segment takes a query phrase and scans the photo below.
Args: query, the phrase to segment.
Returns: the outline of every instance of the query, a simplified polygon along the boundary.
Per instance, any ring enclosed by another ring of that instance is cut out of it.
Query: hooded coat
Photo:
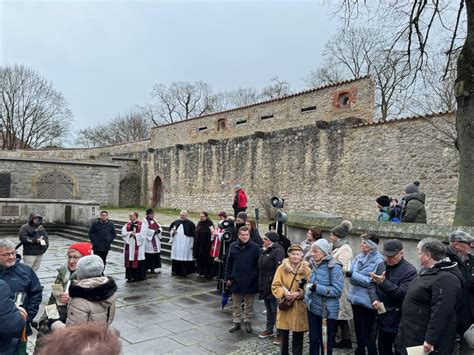
[[[427,219],[425,207],[425,193],[413,193],[405,196],[404,198],[406,205],[404,214],[402,218],[402,222],[409,223],[422,223],[427,224]]]
[[[434,346],[435,351],[439,354],[452,354],[456,335],[456,314],[456,310],[461,299],[461,282],[462,276],[455,262],[441,261],[431,268],[422,270],[412,282],[409,287],[402,306],[402,316],[397,337],[397,349],[402,354],[407,354],[406,347],[422,345],[425,341]]]
[[[33,219],[41,216],[35,213],[31,213],[29,216],[28,222],[20,227],[19,233],[19,237],[20,241],[23,245],[23,255],[43,255],[49,247],[48,235],[44,229],[41,231],[37,231],[38,225],[33,225]],[[47,244],[42,245],[40,240],[41,236],[46,243]]]
[[[8,284],[4,281],[0,279],[0,304],[2,305],[0,308],[0,354],[9,351],[16,344],[12,344],[12,340],[20,337],[23,329],[26,324],[26,322],[15,305],[11,297],[11,290]]]
[[[295,300],[292,307],[283,311],[278,309],[276,324],[277,329],[289,330],[299,332],[303,332],[308,330],[308,323],[306,306],[303,301],[304,295],[304,290],[299,287],[301,279],[308,280],[310,275],[311,271],[307,262],[303,260],[298,268],[293,267],[288,258],[286,258],[278,268],[275,274],[272,284],[272,292],[274,297],[279,300],[284,297],[285,288],[292,292],[300,291],[300,297]],[[293,278],[295,279],[290,290]]]
[[[259,296],[260,299],[274,299],[272,292],[272,284],[275,273],[277,269],[285,258],[285,253],[279,243],[274,242],[267,249],[263,250],[262,254],[259,260]]]

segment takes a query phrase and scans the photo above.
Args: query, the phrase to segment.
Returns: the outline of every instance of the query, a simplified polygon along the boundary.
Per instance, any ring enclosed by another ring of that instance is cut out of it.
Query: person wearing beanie
[[[352,227],[352,222],[345,220],[331,230],[330,239],[332,243],[332,255],[336,261],[342,265],[343,271],[344,273],[349,270],[353,255],[351,247],[349,246],[347,238]],[[345,348],[350,349],[352,348],[351,335],[349,326],[349,322],[353,317],[351,304],[348,302],[347,298],[350,285],[349,281],[347,278],[344,282],[344,288],[340,299],[339,308],[339,313],[336,324],[336,328],[334,332],[334,337],[337,333],[337,331],[340,327],[341,333],[341,341],[334,344],[334,348]]]
[[[378,221],[381,222],[389,222],[390,220],[390,208],[389,210],[390,204],[390,198],[385,195],[381,195],[383,196],[379,196],[376,200],[377,206],[379,210]]]
[[[281,343],[280,354],[289,354],[289,332],[291,331],[293,336],[292,345],[292,354],[303,354],[303,342],[304,334],[308,329],[308,321],[304,299],[304,286],[310,276],[311,270],[307,261],[303,260],[303,250],[299,245],[293,244],[287,251],[288,256],[277,269],[272,284],[272,293],[279,303],[288,302],[293,303],[291,307],[284,309],[280,306],[278,311],[276,324],[281,334]]]
[[[319,350],[323,341],[322,336],[322,326],[323,318],[325,318],[327,323],[327,354],[332,354],[332,350],[334,346],[334,332],[336,328],[336,324],[339,314],[339,299],[342,293],[344,286],[344,279],[342,271],[342,265],[331,255],[331,247],[327,240],[322,238],[315,241],[311,246],[311,252],[314,263],[308,282],[305,286],[305,295],[304,299],[307,306],[307,316],[309,327],[310,354],[319,354]]]
[[[73,281],[69,288],[69,294],[71,298],[68,306],[66,326],[91,321],[111,324],[115,316],[117,287],[114,278],[102,276],[104,265],[102,258],[96,255],[90,255],[82,258],[78,261],[76,269],[77,280]],[[52,329],[62,328],[66,325],[58,320],[50,320]]]
[[[376,318],[376,311],[372,306],[368,292],[368,288],[370,281],[370,273],[375,272],[379,264],[383,262],[383,256],[378,252],[377,248],[379,241],[378,235],[366,234],[361,236],[360,244],[359,246],[361,251],[352,262],[350,270],[346,271],[345,275],[350,281],[350,287],[348,296],[348,300],[352,306],[357,343],[356,354],[365,354],[367,349],[367,355],[377,355],[375,322]]]
[[[232,206],[234,211],[234,217],[238,218],[237,217],[238,212],[246,212],[248,203],[248,199],[246,194],[244,190],[242,189],[241,185],[237,183],[234,187],[234,192],[235,192]]]
[[[425,206],[425,201],[426,195],[419,192],[419,188],[420,182],[416,180],[415,182],[406,186],[404,190],[406,194],[402,199],[402,203],[403,213],[402,222],[407,223],[427,223],[427,218]]]
[[[258,283],[259,287],[259,299],[264,300],[267,321],[265,330],[259,333],[259,338],[263,339],[274,336],[273,330],[276,322],[277,306],[277,302],[271,291],[272,283],[276,270],[285,258],[285,252],[278,242],[279,238],[277,234],[273,232],[267,232],[263,238],[263,246],[258,265],[259,269]],[[275,340],[279,342],[281,336],[279,331],[277,328]]]
[[[463,355],[472,354],[474,350],[469,345],[463,336],[467,330],[474,322],[474,256],[471,255],[472,250],[471,246],[474,241],[473,237],[465,231],[459,229],[452,232],[449,236],[449,246],[446,252],[447,257],[453,262],[456,262],[458,268],[461,273],[463,278],[461,303],[457,309],[457,332],[461,340],[458,354]]]
[[[55,287],[61,288],[63,292],[53,291],[49,299],[47,305],[56,305],[59,315],[59,319],[62,323],[66,323],[67,317],[67,307],[70,301],[69,286],[76,278],[76,270],[78,261],[83,257],[91,255],[92,251],[92,247],[91,243],[85,242],[79,242],[71,245],[67,251],[67,260],[65,264],[58,269],[58,274],[54,282]],[[50,327],[51,323],[48,318],[46,311],[45,310],[38,323],[38,330],[37,339],[35,347],[35,352],[40,349],[43,336],[48,334],[52,331]]]

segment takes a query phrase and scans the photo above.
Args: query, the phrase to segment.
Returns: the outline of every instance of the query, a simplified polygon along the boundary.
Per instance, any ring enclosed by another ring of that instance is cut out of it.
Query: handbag
[[[284,297],[282,297],[278,302],[278,309],[282,311],[290,309],[293,305],[294,303],[294,299],[292,300],[288,300]],[[290,291],[293,285],[297,274],[297,270],[299,269],[299,265],[298,268],[296,271],[292,281],[290,285],[289,289]]]

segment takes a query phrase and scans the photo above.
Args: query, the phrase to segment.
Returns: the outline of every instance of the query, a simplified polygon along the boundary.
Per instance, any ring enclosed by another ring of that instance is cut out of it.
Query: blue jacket
[[[19,310],[17,309],[11,296],[11,290],[8,284],[4,281],[0,279],[0,353],[7,353],[7,349],[11,350],[15,344],[12,344],[12,340],[20,337],[23,329],[26,323],[20,314]]]
[[[371,302],[368,291],[368,287],[371,280],[369,273],[376,271],[377,267],[384,259],[382,255],[376,250],[375,250],[368,254],[359,253],[353,261],[351,266],[352,274],[350,280],[351,285],[349,290],[348,301],[352,304],[366,307],[372,309]]]
[[[36,316],[42,300],[42,288],[39,280],[35,273],[31,267],[18,261],[12,267],[5,269],[0,267],[0,279],[6,282],[11,288],[10,296],[13,301],[16,292],[26,292],[26,297],[23,306],[28,314],[28,323],[30,323]],[[27,335],[31,335],[31,328],[27,325]]]
[[[337,319],[339,311],[339,297],[341,296],[344,285],[344,279],[342,271],[342,266],[330,255],[328,259],[324,260],[313,268],[309,279],[309,283],[316,284],[316,288],[314,292],[308,291],[305,294],[305,302],[307,305],[309,311],[323,318],[323,303],[325,304],[327,312],[327,319]]]
[[[231,244],[226,261],[225,278],[227,280],[232,280],[231,293],[250,294],[256,294],[259,292],[258,283],[259,268],[258,264],[261,252],[257,244],[250,240],[245,245],[238,240]]]

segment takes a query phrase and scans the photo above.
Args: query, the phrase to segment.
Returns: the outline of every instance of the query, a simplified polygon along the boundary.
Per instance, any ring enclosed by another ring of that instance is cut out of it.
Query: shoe
[[[229,327],[229,332],[232,333],[237,331],[241,329],[241,327],[240,323],[233,323],[232,327],[230,329]]]
[[[276,336],[274,339],[273,344],[276,345],[281,346],[282,342],[282,340],[281,336]]]
[[[198,277],[196,278],[205,278],[205,275],[201,274],[200,274],[196,276]]]
[[[335,343],[333,347],[335,348],[344,349],[352,349],[352,343],[350,339],[343,339],[339,342]]]
[[[250,322],[244,322],[245,329],[247,333],[252,333],[252,327]]]
[[[267,314],[267,310],[263,310],[262,313],[262,314],[266,315]]]
[[[261,331],[258,335],[259,338],[263,339],[274,336],[272,332],[264,331],[262,333]]]

